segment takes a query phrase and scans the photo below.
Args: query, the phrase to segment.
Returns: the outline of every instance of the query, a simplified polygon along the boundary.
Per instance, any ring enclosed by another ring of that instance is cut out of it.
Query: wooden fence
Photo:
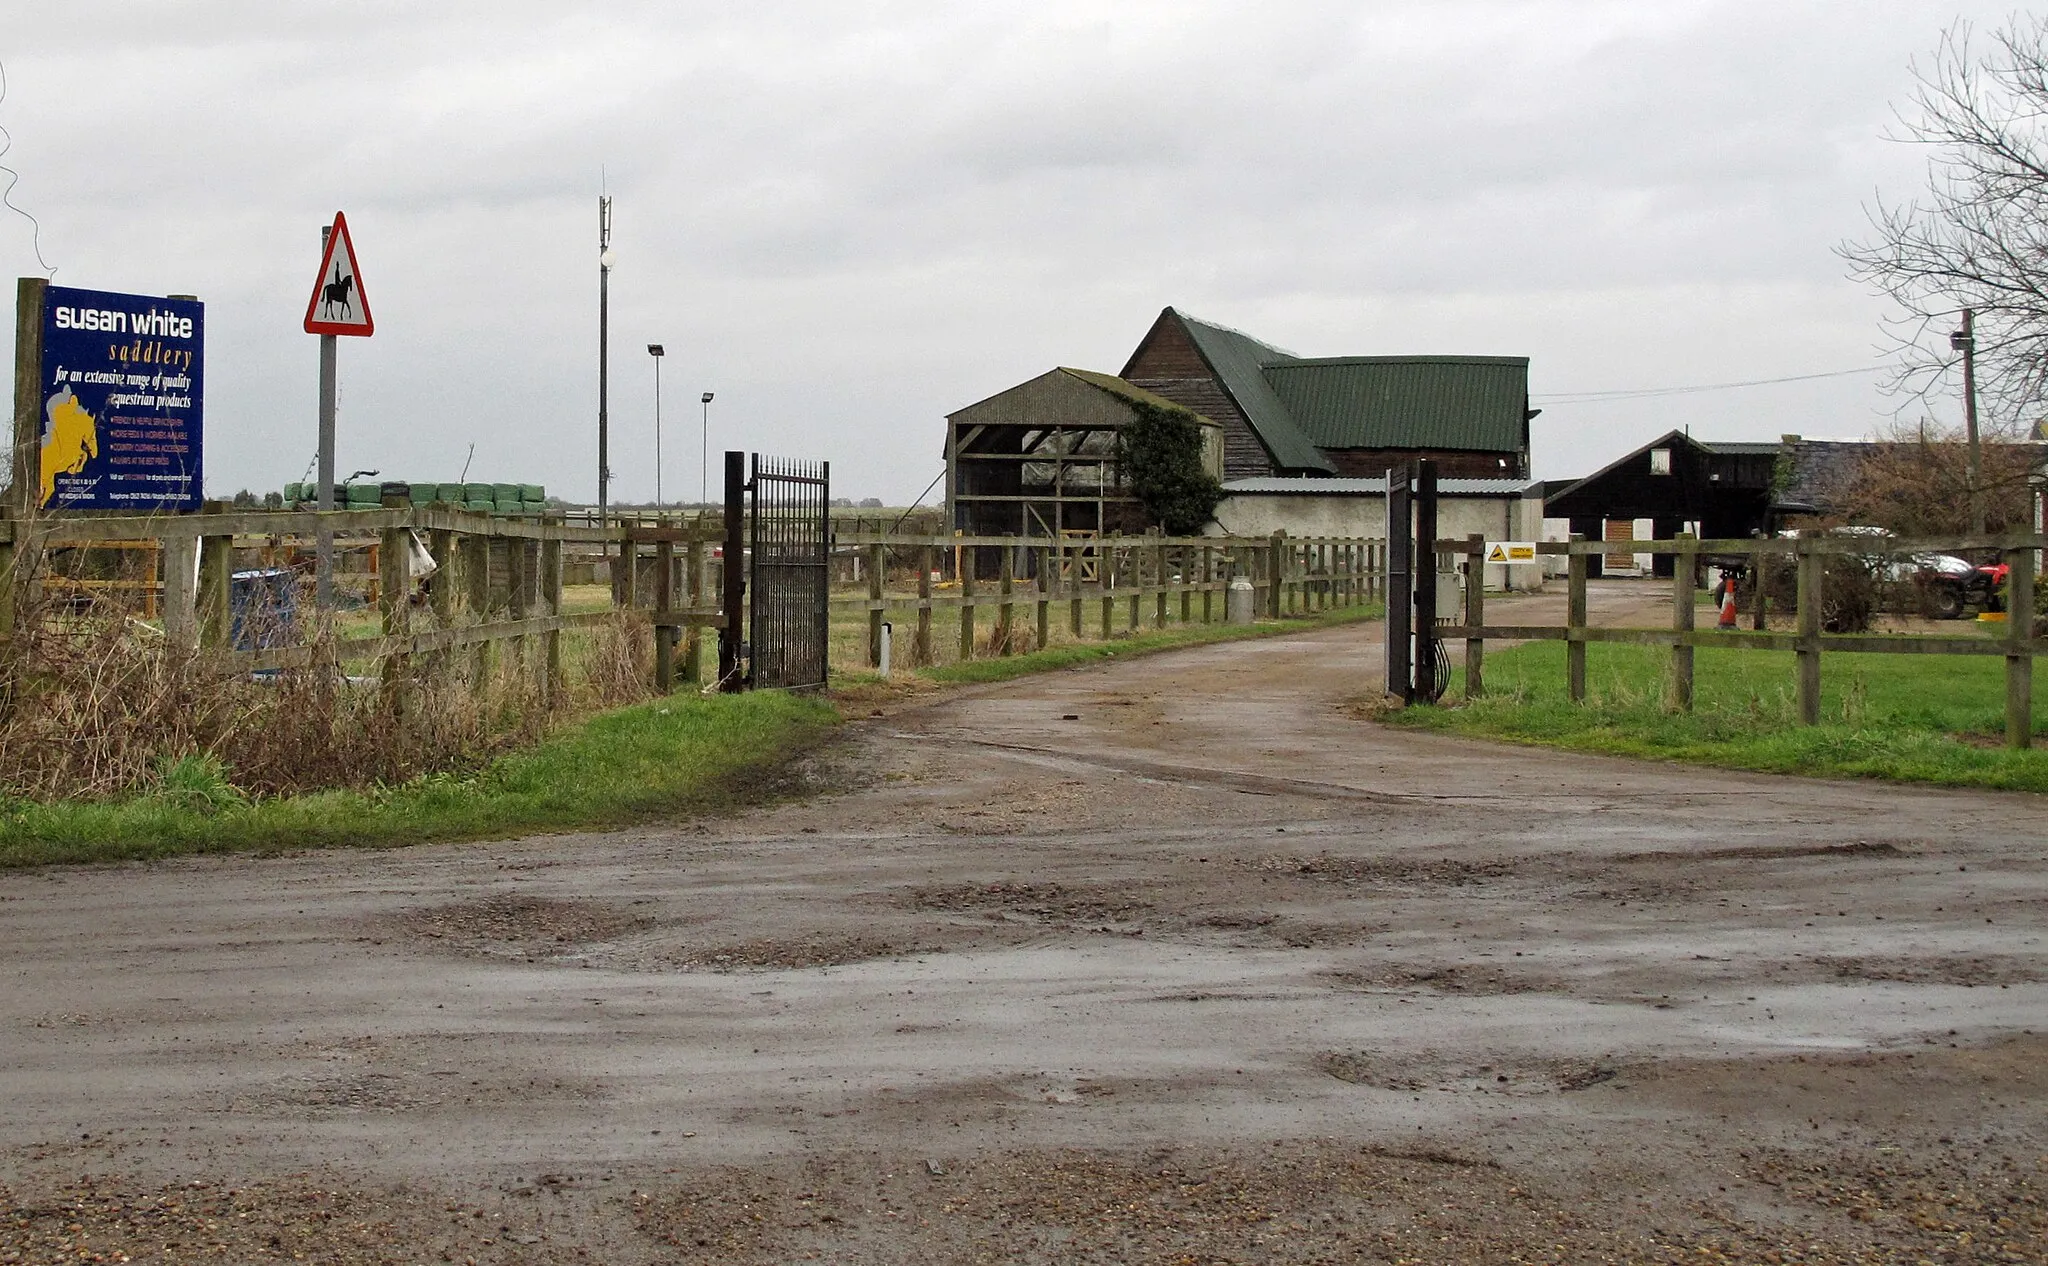
[[[1294,538],[1282,533],[1260,538],[1088,537],[1054,541],[1043,538],[898,535],[841,531],[835,537],[835,574],[866,582],[865,595],[842,595],[831,602],[835,613],[867,617],[867,664],[880,665],[883,625],[889,611],[909,611],[914,622],[908,647],[914,663],[935,662],[935,613],[957,612],[958,658],[979,654],[979,613],[994,609],[988,646],[995,655],[1011,654],[1021,640],[1019,607],[1028,610],[1033,646],[1051,644],[1055,607],[1062,608],[1068,638],[1083,639],[1091,623],[1103,639],[1136,634],[1150,625],[1207,623],[1225,619],[1228,587],[1239,576],[1252,582],[1255,613],[1270,619],[1360,604],[1380,597],[1385,543],[1361,538]],[[908,579],[914,588],[889,592],[890,579]],[[955,578],[948,592],[939,591],[948,575]]]
[[[13,634],[18,576],[57,594],[78,588],[40,563],[56,550],[130,548],[146,541],[161,558],[161,579],[145,596],[160,607],[164,635],[175,645],[215,650],[231,672],[306,667],[318,662],[382,661],[389,671],[411,655],[474,649],[481,659],[506,642],[521,657],[536,643],[535,667],[550,690],[562,679],[561,634],[614,619],[614,610],[571,613],[563,608],[564,553],[603,551],[624,559],[624,606],[637,604],[635,557],[650,547],[657,559],[701,558],[720,530],[704,525],[599,528],[433,507],[392,506],[376,510],[300,511],[230,511],[218,508],[194,515],[61,517],[0,523],[0,639]],[[322,532],[334,535],[339,553],[352,547],[372,561],[366,587],[378,608],[379,630],[374,636],[328,637],[311,613],[297,623],[309,636],[289,645],[252,649],[231,647],[231,574],[237,554],[262,560],[292,546],[307,551]],[[697,565],[689,601],[678,604],[674,583],[653,600],[657,666],[672,666],[673,629],[695,630],[723,623],[721,604],[702,586],[704,567]],[[438,567],[422,605],[415,605],[409,543],[412,532],[420,533]]]
[[[551,689],[561,684],[563,632],[602,624],[624,608],[642,611],[653,626],[653,678],[668,685],[705,680],[705,629],[729,630],[721,559],[726,527],[714,514],[634,514],[606,526],[398,504],[374,510],[253,511],[211,507],[203,513],[171,516],[67,516],[0,523],[0,640],[12,632],[16,577],[28,576],[48,594],[132,595],[175,645],[210,649],[228,671],[304,668],[318,663],[381,664],[389,675],[410,656],[474,650],[480,663],[501,644],[534,663]],[[936,612],[957,612],[962,658],[984,653],[979,633],[989,629],[988,654],[1011,654],[1029,612],[1039,646],[1051,641],[1054,606],[1064,607],[1067,636],[1121,637],[1168,624],[1222,621],[1231,580],[1251,582],[1257,615],[1274,619],[1376,600],[1382,593],[1384,542],[1352,538],[1170,538],[1154,536],[1069,539],[906,535],[842,530],[833,539],[834,622],[866,625],[866,663],[879,663],[882,624],[891,609],[913,613],[912,645],[933,663]],[[307,555],[323,531],[335,537],[337,554],[364,561],[370,569],[357,575],[379,614],[374,635],[334,637],[318,618],[302,618],[293,644],[252,649],[233,647],[230,578],[238,559],[267,565]],[[83,587],[38,562],[57,550],[138,550],[161,578]],[[576,612],[563,608],[565,570],[591,568],[600,556],[609,564],[607,609]],[[408,540],[417,531],[439,567],[422,603],[414,603]]]
[[[1744,650],[1789,650],[1795,653],[1797,713],[1801,725],[1819,723],[1823,655],[1830,652],[2003,656],[2006,668],[2005,733],[2010,747],[2028,748],[2032,734],[2032,664],[2044,641],[2033,636],[2036,558],[2048,539],[2038,536],[1991,536],[1922,541],[1822,536],[1739,540],[1588,541],[1576,535],[1568,542],[1539,542],[1539,554],[1569,556],[1565,625],[1489,625],[1484,618],[1484,594],[1479,586],[1468,587],[1462,623],[1437,626],[1438,637],[1465,639],[1466,690],[1473,698],[1484,692],[1484,651],[1486,640],[1558,640],[1565,641],[1567,697],[1583,702],[1586,691],[1586,645],[1595,642],[1669,646],[1673,704],[1688,712],[1693,706],[1694,650],[1700,646]],[[1908,557],[1929,553],[1974,554],[1996,551],[2010,567],[2006,621],[2002,637],[1905,634],[1826,633],[1821,625],[1824,572],[1828,558]],[[1603,628],[1588,625],[1586,558],[1611,551],[1675,555],[1669,629]],[[1749,631],[1695,628],[1697,564],[1706,559],[1744,559],[1760,577],[1768,559],[1790,558],[1796,581],[1795,627],[1784,634],[1767,631],[1762,584],[1757,586]],[[1463,555],[1476,564],[1485,544],[1477,537],[1436,542],[1439,555]]]

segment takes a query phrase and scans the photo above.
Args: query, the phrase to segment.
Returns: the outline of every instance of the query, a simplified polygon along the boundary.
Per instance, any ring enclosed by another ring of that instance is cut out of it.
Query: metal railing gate
[[[816,688],[826,684],[829,658],[829,583],[830,523],[829,464],[751,455],[751,474],[745,485],[750,548],[748,609],[750,662],[747,682],[754,688]]]

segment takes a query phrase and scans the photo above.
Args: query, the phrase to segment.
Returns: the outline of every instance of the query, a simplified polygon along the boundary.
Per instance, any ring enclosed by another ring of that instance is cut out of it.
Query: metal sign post
[[[374,325],[344,215],[338,211],[331,225],[322,228],[322,259],[302,326],[306,332],[320,335],[318,430],[318,509],[323,512],[334,510],[336,420],[337,335],[368,336],[374,334]],[[316,534],[316,609],[329,612],[333,605],[333,530],[324,519]]]

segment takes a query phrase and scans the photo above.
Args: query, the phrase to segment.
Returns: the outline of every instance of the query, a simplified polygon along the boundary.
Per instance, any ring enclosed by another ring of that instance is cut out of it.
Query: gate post
[[[1388,488],[1387,502],[1384,660],[1387,672],[1386,693],[1406,704],[1412,701],[1411,564],[1414,536],[1411,509],[1410,472],[1404,468],[1389,468],[1386,476]]]
[[[1822,606],[1824,601],[1824,556],[1811,548],[1812,538],[1802,537],[1795,542],[1797,619],[1796,632],[1797,683],[1796,690],[1799,723],[1810,727],[1820,722]]]
[[[663,539],[656,544],[657,589],[655,595],[654,624],[654,684],[657,694],[667,694],[673,690],[675,679],[675,628],[670,622],[673,617],[673,599],[674,545],[671,540]]]
[[[934,660],[932,641],[932,576],[937,558],[936,552],[931,545],[921,547],[918,584],[918,605],[915,639],[916,663],[921,666],[933,664]]]
[[[1484,625],[1484,593],[1485,551],[1483,534],[1473,533],[1468,538],[1467,587],[1465,596],[1464,621],[1469,627],[1465,641],[1465,698],[1469,700],[1481,697],[1484,693],[1483,671],[1484,659],[1484,639],[1475,632]]]
[[[2031,746],[2032,723],[2032,667],[2036,553],[2031,547],[2007,551],[2009,583],[2007,608],[2006,705],[2007,746],[2022,750]]]
[[[1414,688],[1411,696],[1434,702],[1438,699],[1438,645],[1436,637],[1436,617],[1438,590],[1436,462],[1425,458],[1417,460],[1414,484],[1415,516],[1413,568],[1414,572]]]
[[[724,522],[725,531],[721,601],[723,609],[718,641],[719,690],[735,694],[745,688],[745,682],[738,679],[744,622],[745,573],[744,569],[745,483],[744,452],[727,451],[725,455]]]
[[[1587,583],[1590,555],[1574,547],[1568,555],[1568,577],[1566,645],[1567,696],[1572,703],[1583,703],[1586,697],[1586,649],[1585,630],[1588,618]],[[1585,544],[1585,534],[1572,533],[1569,544],[1576,546]]]
[[[868,615],[868,667],[880,669],[883,657],[882,647],[885,612],[879,604],[885,596],[886,546],[872,543],[867,549],[867,592],[870,603]]]

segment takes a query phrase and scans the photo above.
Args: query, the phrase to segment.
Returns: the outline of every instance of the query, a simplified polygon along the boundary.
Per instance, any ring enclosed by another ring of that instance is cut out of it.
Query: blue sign
[[[196,301],[53,287],[45,291],[42,331],[39,505],[43,508],[140,511],[197,510],[202,502],[203,303]]]

